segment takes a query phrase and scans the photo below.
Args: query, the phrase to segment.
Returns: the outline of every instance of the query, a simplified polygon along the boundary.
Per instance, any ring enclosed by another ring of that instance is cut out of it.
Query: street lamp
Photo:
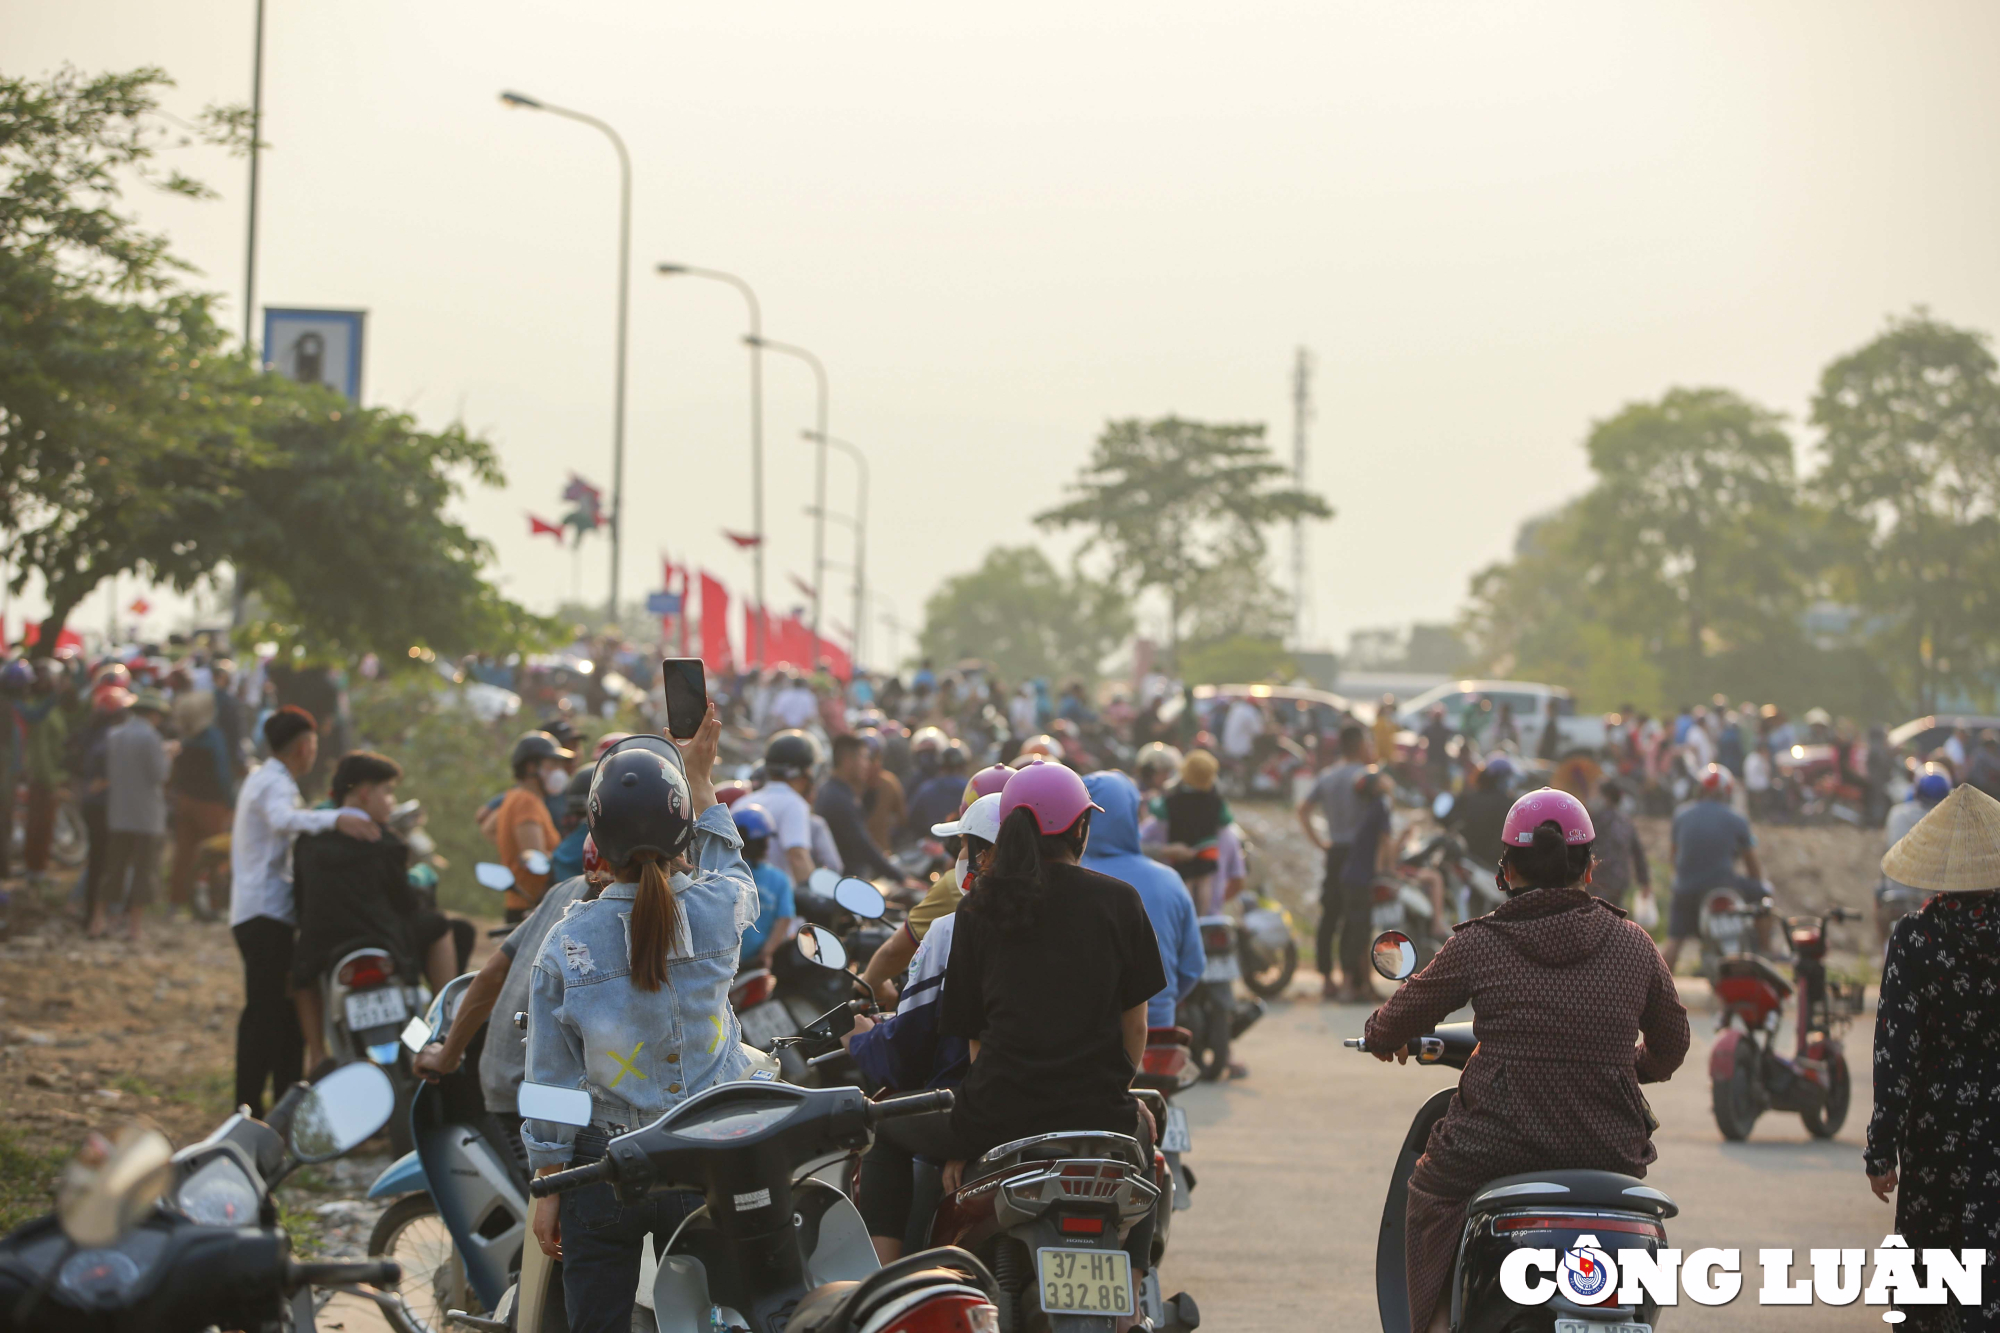
[[[594,127],[609,137],[616,151],[620,169],[620,215],[613,456],[613,472],[611,488],[611,556],[609,620],[617,624],[622,538],[622,484],[624,465],[625,438],[631,212],[631,169],[629,155],[623,140],[611,126],[592,116],[544,102],[520,92],[502,91],[500,100],[507,107],[540,111]]]
[[[765,549],[761,366],[762,348],[760,303],[748,282],[735,275],[709,268],[662,262],[655,267],[661,276],[692,276],[710,279],[731,285],[743,295],[748,307],[750,326],[748,341],[751,353],[751,465],[753,500],[753,533],[757,540],[753,549],[755,596],[760,610],[766,607],[765,576]],[[746,645],[751,661],[759,665],[764,664],[767,646],[763,641],[765,620],[758,618],[750,622],[756,626],[757,643]]]
[[[808,349],[752,335],[744,340],[747,344],[805,360],[813,370],[817,389],[817,439],[814,512],[814,569],[812,631],[815,637],[819,637],[825,568],[825,506],[828,393],[827,378],[823,363]]]
[[[866,594],[866,537],[869,487],[869,467],[863,451],[851,442],[831,437],[816,437],[848,454],[857,466],[857,497],[854,524],[855,543],[854,566],[854,624],[853,651],[855,667],[860,667],[862,659],[862,638],[865,631],[864,609]],[[808,441],[816,438],[814,432],[800,432]]]

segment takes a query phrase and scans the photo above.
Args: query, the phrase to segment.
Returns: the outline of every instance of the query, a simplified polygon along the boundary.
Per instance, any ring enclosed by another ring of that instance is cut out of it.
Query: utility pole
[[[249,160],[248,209],[243,346],[247,355],[253,345],[259,192],[259,164],[261,140],[262,82],[265,0],[256,0],[253,48],[253,70]]]
[[[1312,416],[1311,388],[1312,354],[1301,345],[1296,351],[1292,380],[1294,485],[1299,490],[1307,490],[1308,426]],[[1292,586],[1293,599],[1292,636],[1294,648],[1305,648],[1309,632],[1306,536],[1305,521],[1302,517],[1293,519],[1291,540]]]

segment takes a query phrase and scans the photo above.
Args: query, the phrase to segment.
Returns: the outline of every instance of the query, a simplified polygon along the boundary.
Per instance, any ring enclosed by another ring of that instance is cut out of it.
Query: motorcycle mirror
[[[859,878],[850,876],[840,879],[833,889],[833,896],[837,904],[852,915],[870,920],[877,920],[884,916],[887,904],[882,894],[873,884]]]
[[[1387,931],[1376,937],[1371,946],[1371,964],[1378,974],[1390,980],[1403,980],[1414,974],[1417,968],[1417,956],[1415,946],[1408,936],[1399,931]]]
[[[505,865],[489,862],[479,862],[474,865],[475,880],[483,887],[498,892],[503,892],[514,887],[514,875]]]
[[[79,1248],[93,1249],[111,1246],[141,1221],[163,1194],[171,1178],[173,1150],[167,1139],[157,1131],[128,1125],[112,1143],[94,1134],[65,1170],[58,1192],[57,1213],[62,1232]]]
[[[808,878],[806,886],[809,890],[824,897],[833,897],[840,878],[837,872],[825,867],[819,867],[812,871]]]
[[[293,1153],[301,1163],[317,1163],[337,1157],[367,1140],[388,1123],[395,1110],[395,1091],[387,1075],[375,1064],[364,1061],[340,1067],[319,1081],[300,1101],[291,1119],[288,1135]]]
[[[1455,800],[1452,794],[1448,792],[1439,792],[1432,802],[1431,809],[1435,818],[1441,820],[1447,817],[1455,806]]]
[[[429,1025],[422,1017],[412,1017],[401,1032],[401,1042],[413,1055],[421,1052],[426,1045],[431,1030]]]
[[[525,867],[530,873],[539,876],[549,874],[551,863],[547,855],[538,850],[528,849],[522,853],[522,860]]]
[[[524,1081],[519,1087],[517,1108],[521,1117],[580,1127],[591,1124],[593,1110],[591,1096],[587,1090],[542,1085]]]
[[[799,953],[810,962],[830,970],[844,970],[847,963],[846,951],[838,938],[822,927],[810,926],[801,930],[796,937],[796,946]]]

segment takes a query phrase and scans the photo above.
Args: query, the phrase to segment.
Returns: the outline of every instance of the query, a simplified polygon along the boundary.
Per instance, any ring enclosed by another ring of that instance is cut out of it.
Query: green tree
[[[1129,602],[1116,587],[1075,572],[1065,577],[1038,548],[992,548],[976,570],[950,578],[927,600],[925,624],[918,641],[923,655],[941,663],[967,658],[985,659],[1006,680],[1019,681],[1036,677],[1096,679],[1100,662],[1132,633],[1133,620]]]
[[[228,350],[207,296],[184,287],[185,264],[117,207],[127,177],[194,198],[207,194],[200,185],[156,165],[170,138],[157,119],[158,70],[84,77],[68,69],[43,82],[0,78],[0,534],[7,536],[16,592],[39,574],[50,604],[40,641],[50,646],[70,613],[103,580],[128,571],[185,590],[225,565],[234,566],[280,615],[274,636],[328,655],[373,650],[396,661],[414,644],[451,652],[516,643],[544,628],[480,577],[489,550],[442,512],[467,477],[493,485],[501,479],[491,447],[456,428],[430,435],[396,413],[354,408],[338,395],[261,371]],[[241,115],[211,108],[201,133],[213,141],[238,142]]]
[[[1828,506],[1838,592],[1874,615],[1871,637],[1897,693],[1920,713],[1955,693],[1990,702],[2000,655],[2000,386],[1986,335],[1945,324],[1919,309],[1865,346],[1832,362],[1823,372],[1811,419],[1824,433],[1825,464],[1812,485]]]
[[[1133,419],[1108,422],[1066,503],[1036,516],[1036,523],[1051,529],[1084,529],[1083,553],[1100,549],[1109,559],[1114,577],[1138,593],[1156,589],[1168,602],[1169,649],[1176,649],[1203,582],[1224,568],[1259,570],[1266,548],[1264,528],[1297,518],[1331,518],[1333,511],[1320,496],[1282,484],[1290,472],[1270,454],[1261,424],[1211,424],[1170,417],[1152,421]]]

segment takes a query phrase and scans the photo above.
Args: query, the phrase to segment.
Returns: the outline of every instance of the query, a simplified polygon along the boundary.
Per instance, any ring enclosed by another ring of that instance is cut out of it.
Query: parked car
[[[1491,699],[1496,713],[1502,704],[1511,705],[1522,755],[1537,754],[1550,699],[1557,700],[1562,754],[1601,751],[1607,737],[1601,716],[1576,716],[1572,694],[1562,687],[1532,682],[1493,680],[1457,680],[1443,683],[1403,703],[1397,718],[1399,726],[1414,735],[1425,727],[1431,707],[1442,705],[1452,728],[1463,733],[1482,699]],[[1482,734],[1477,739],[1483,748],[1493,748],[1490,738]]]
[[[2000,731],[2000,717],[1964,714],[1939,714],[1921,717],[1901,724],[1888,732],[1888,738],[1897,753],[1908,753],[1923,758],[1942,745],[1955,730],[1962,728],[1976,738],[1981,731],[1990,729]]]

